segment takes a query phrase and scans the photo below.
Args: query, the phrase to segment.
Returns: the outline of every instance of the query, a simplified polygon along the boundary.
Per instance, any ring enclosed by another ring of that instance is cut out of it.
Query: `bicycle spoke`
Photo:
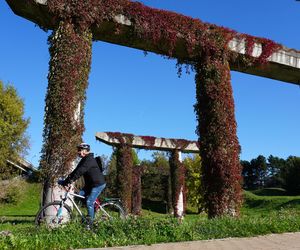
[[[109,202],[107,203],[103,203],[97,212],[95,216],[95,219],[98,220],[107,220],[124,219],[125,217],[125,213],[121,206],[118,204],[113,202]]]
[[[35,223],[39,226],[44,225],[50,228],[53,228],[61,226],[70,221],[71,217],[69,209],[65,206],[61,207],[60,203],[50,203],[42,208],[38,214]]]

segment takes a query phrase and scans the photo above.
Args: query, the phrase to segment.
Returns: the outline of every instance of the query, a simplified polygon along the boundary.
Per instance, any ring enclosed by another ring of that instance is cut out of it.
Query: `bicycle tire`
[[[54,201],[43,206],[38,212],[35,218],[35,224],[36,226],[40,226],[44,225],[47,227],[52,228],[59,227],[65,224],[71,220],[72,218],[72,211],[70,207],[66,204],[63,204],[63,208],[60,216],[57,212],[61,205],[61,201]]]
[[[101,220],[103,221],[108,220],[112,220],[121,219],[121,220],[126,218],[126,214],[124,209],[120,203],[116,201],[106,201],[101,204],[102,209],[100,207],[95,214],[95,220]],[[105,210],[105,212],[101,210]]]

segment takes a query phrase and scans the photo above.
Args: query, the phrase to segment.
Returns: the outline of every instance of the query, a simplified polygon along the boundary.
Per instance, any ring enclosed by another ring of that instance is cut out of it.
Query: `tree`
[[[142,188],[143,198],[147,200],[158,201],[164,201],[168,202],[168,192],[170,188],[169,178],[170,172],[169,162],[166,153],[157,151],[152,154],[152,160],[144,160],[141,165],[145,166],[142,177]],[[171,197],[169,197],[169,198],[171,202]],[[171,204],[168,205],[171,207]]]
[[[260,188],[265,187],[267,176],[268,178],[268,174],[267,161],[265,157],[261,155],[260,154],[257,158],[252,160],[251,163],[257,171],[258,180],[258,184]]]
[[[29,141],[28,137],[25,132],[29,124],[29,119],[23,118],[24,114],[24,104],[22,99],[18,95],[16,90],[13,86],[9,85],[4,85],[2,81],[0,81],[0,178],[3,179],[10,177],[10,169],[7,168],[7,164],[6,160],[16,160],[17,158],[26,154],[26,151],[29,147]]]
[[[194,154],[191,156],[189,156],[185,158],[183,162],[187,170],[186,177],[187,196],[187,200],[188,204],[198,209],[198,213],[202,211],[203,207],[203,199],[201,183],[201,158],[198,154]]]
[[[268,158],[268,166],[269,178],[267,182],[267,186],[270,187],[284,187],[284,186],[286,182],[286,160],[283,159],[278,157],[273,157],[275,156],[271,155]]]
[[[251,165],[255,172],[256,179],[256,183],[254,183],[256,187],[261,188],[265,186],[265,181],[267,177],[267,164],[266,159],[264,156],[260,155],[256,158],[251,160]]]
[[[260,188],[264,187],[266,183],[266,180],[268,176],[268,171],[266,158],[264,156],[260,155],[256,158],[251,160],[250,162],[246,161],[241,161],[241,165],[243,166],[243,170],[242,172],[244,180],[244,187],[249,189]]]
[[[256,181],[256,177],[253,169],[250,162],[248,161],[241,161],[242,169],[243,183],[243,187],[247,189],[253,189],[255,185],[254,184]]]
[[[287,158],[286,163],[286,172],[285,187],[288,193],[292,195],[299,195],[300,193],[300,157],[292,156],[291,156]]]

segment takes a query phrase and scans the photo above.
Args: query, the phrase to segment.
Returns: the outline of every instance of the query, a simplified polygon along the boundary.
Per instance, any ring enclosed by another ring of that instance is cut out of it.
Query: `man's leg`
[[[88,216],[90,217],[91,223],[93,222],[94,218],[94,203],[96,199],[100,194],[103,190],[105,188],[106,184],[104,184],[93,188],[92,189],[88,197],[87,198],[87,202]]]
[[[78,194],[82,196],[84,196],[85,198],[85,199],[82,199],[78,197],[75,197],[76,201],[83,206],[86,202],[86,191],[84,188],[80,190]],[[86,223],[86,222],[85,218],[82,218],[81,223]]]

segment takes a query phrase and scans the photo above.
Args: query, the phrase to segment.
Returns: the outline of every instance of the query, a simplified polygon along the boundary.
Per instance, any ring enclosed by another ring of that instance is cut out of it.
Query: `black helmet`
[[[88,151],[90,151],[90,145],[86,143],[82,143],[77,146],[78,151],[80,149],[84,149]]]

